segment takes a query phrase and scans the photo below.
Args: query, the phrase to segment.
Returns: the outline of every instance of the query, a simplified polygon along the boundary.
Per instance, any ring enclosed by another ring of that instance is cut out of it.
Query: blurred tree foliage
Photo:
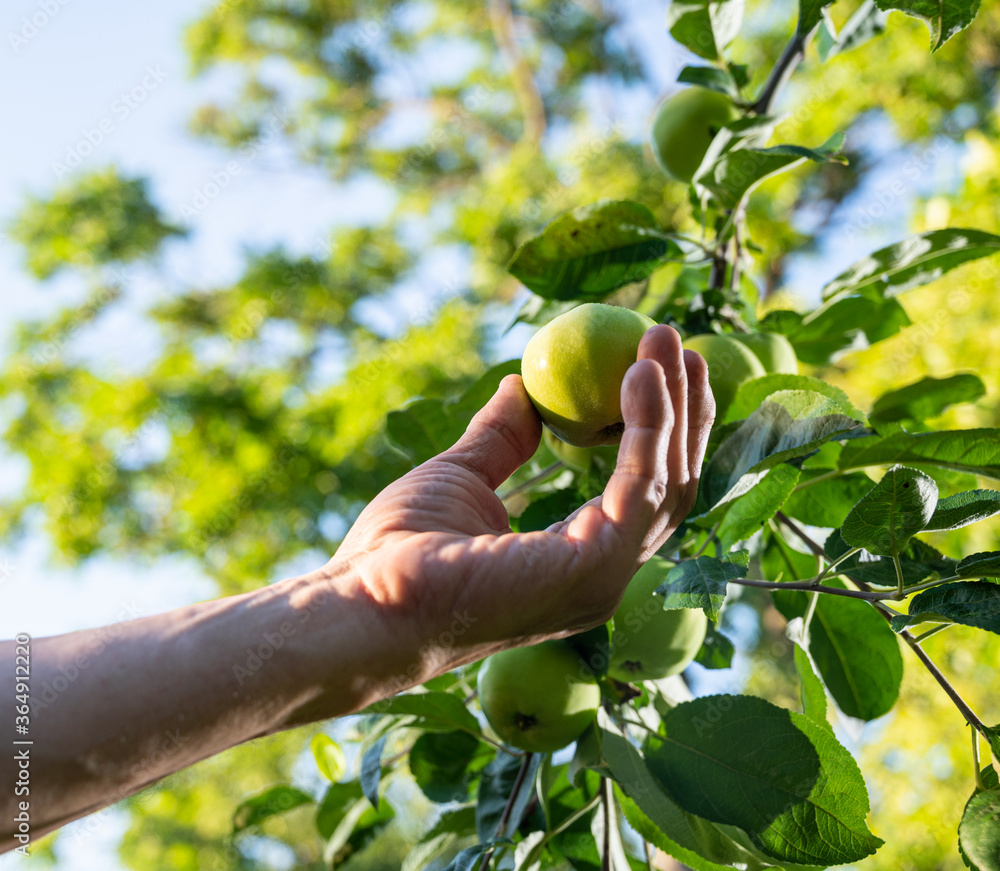
[[[342,184],[372,179],[392,194],[392,216],[378,227],[340,227],[305,257],[277,249],[249,253],[242,276],[226,287],[172,287],[144,316],[158,329],[159,344],[149,365],[118,371],[77,353],[78,344],[133,299],[158,250],[183,232],[151,202],[147,183],[106,169],[28,203],[10,230],[38,279],[71,270],[91,289],[85,302],[19,327],[0,376],[0,392],[12,413],[3,439],[29,462],[30,477],[23,494],[0,507],[0,535],[10,536],[41,516],[59,555],[71,562],[99,552],[195,556],[228,594],[270,581],[280,565],[306,550],[330,553],[362,506],[408,467],[381,435],[385,413],[415,396],[454,394],[481,371],[495,338],[483,324],[514,311],[518,284],[503,269],[517,245],[562,211],[601,197],[638,199],[666,224],[697,233],[683,188],[667,187],[647,154],[642,130],[629,130],[607,106],[632,99],[650,108],[668,83],[643,40],[636,6],[599,0],[488,0],[487,3],[225,0],[187,32],[195,73],[226,67],[242,78],[231,102],[200,107],[191,121],[195,133],[232,150],[237,160],[277,128],[303,164],[320,167]],[[819,68],[806,62],[781,106],[789,111],[776,137],[817,144],[846,129],[851,165],[807,165],[762,186],[749,202],[753,237],[764,247],[753,275],[763,294],[816,295],[814,286],[787,287],[791,251],[838,257],[828,240],[863,237],[891,214],[890,204],[907,201],[939,161],[964,153],[961,182],[918,203],[913,230],[952,222],[1000,233],[996,71],[1000,69],[1000,9],[987,3],[974,24],[929,60],[926,30],[896,14],[885,23],[889,34]],[[989,259],[958,271],[905,301],[914,326],[820,374],[839,383],[865,408],[875,395],[927,375],[975,369],[990,388],[988,401],[950,413],[958,426],[998,425],[1000,338],[996,267]],[[955,715],[910,671],[891,757],[869,753],[866,775],[875,783],[872,829],[907,828],[898,844],[924,845],[905,856],[887,848],[864,864],[865,869],[960,869],[953,838],[920,835],[923,828],[955,825],[968,790],[966,735]],[[302,733],[264,740],[204,764],[129,803],[135,821],[122,850],[131,868],[274,868],[266,851],[226,837],[233,808],[245,794],[287,774]],[[751,22],[735,52],[759,78],[789,34],[774,31],[788,4],[752,3]],[[460,249],[469,272],[461,281],[439,281],[419,298],[417,312],[390,332],[372,327],[365,310],[412,311],[414,283],[424,281],[435,251]],[[950,666],[984,706],[983,686],[995,679],[998,649],[991,641]],[[319,867],[318,844],[289,830],[279,838],[293,848],[295,867]],[[904,168],[905,191],[879,187],[881,145]],[[788,674],[760,669],[754,689],[779,697]],[[838,24],[860,4],[843,0],[831,8]],[[978,541],[965,549],[995,549],[1000,541]],[[941,725],[937,745],[927,736],[930,723]]]

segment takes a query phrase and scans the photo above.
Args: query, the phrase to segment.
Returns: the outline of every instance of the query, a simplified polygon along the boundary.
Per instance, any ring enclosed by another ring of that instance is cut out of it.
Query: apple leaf
[[[843,523],[840,534],[845,543],[852,547],[860,547],[878,556],[894,557],[901,551],[912,536],[926,528],[936,508],[938,499],[938,486],[932,479],[919,471],[901,466],[894,466],[888,470],[882,479],[853,508]]]
[[[967,865],[975,871],[1000,871],[1000,792],[999,788],[975,792],[965,806],[958,830],[960,851]]]
[[[829,727],[827,716],[828,707],[826,693],[822,683],[817,676],[807,651],[800,644],[794,643],[794,662],[800,685],[800,695],[803,714],[818,723]]]
[[[366,798],[362,797],[352,802],[345,792],[335,791],[331,786],[318,812],[316,821],[317,829],[327,841],[324,850],[325,867],[336,867],[345,856],[359,851],[372,842],[395,816],[395,811],[387,801],[376,810]],[[350,784],[336,784],[332,786],[352,785],[360,789],[360,785],[356,782]]]
[[[823,13],[826,7],[833,4],[834,0],[799,0],[799,14],[797,26],[797,36],[803,39],[807,37],[820,22],[823,17]]]
[[[725,48],[738,34],[744,12],[745,0],[675,0],[667,8],[667,27],[674,39],[703,59],[713,61],[718,59]]]
[[[707,467],[703,482],[703,493],[706,502],[713,512],[723,504],[741,496],[759,483],[767,470],[783,463],[806,456],[834,437],[842,435],[859,426],[858,413],[851,405],[814,392],[802,390],[783,390],[772,394],[736,429],[723,440],[715,450]]]
[[[813,471],[804,471],[796,492],[791,495],[781,508],[784,514],[802,521],[808,525],[829,528],[838,528],[855,504],[870,491],[873,485],[873,480],[863,473],[851,474],[822,479],[813,484],[813,480],[828,474],[824,469]]]
[[[726,422],[744,419],[754,412],[771,394],[784,390],[806,390],[821,394],[835,400],[843,406],[852,407],[856,419],[863,420],[865,416],[852,406],[848,397],[841,389],[818,378],[793,374],[772,373],[743,383],[740,387],[724,418]]]
[[[733,645],[729,638],[718,630],[710,621],[707,625],[706,635],[702,645],[697,654],[694,661],[705,668],[714,670],[719,669],[726,669],[732,667],[732,660],[735,650]]]
[[[884,11],[899,10],[907,14],[924,20],[931,35],[931,52],[937,51],[954,35],[970,25],[977,15],[980,5],[980,0],[874,0],[879,8]]]
[[[1000,634],[1000,585],[990,582],[975,582],[964,581],[945,584],[920,593],[910,602],[908,614],[893,617],[891,623],[892,630],[898,632],[910,625],[926,622],[950,622],[974,627]]]
[[[956,574],[958,563],[920,539],[912,538],[898,554],[905,589],[931,579],[949,577]],[[895,588],[898,582],[894,561],[889,557],[876,556],[865,549],[838,564],[837,573],[856,581],[874,586]],[[829,559],[836,559],[846,553],[850,548],[843,540],[839,530],[834,530],[827,539],[824,548]]]
[[[628,822],[644,839],[696,871],[724,871],[729,868],[737,867],[753,871],[761,871],[774,865],[756,855],[751,847],[739,844],[731,835],[747,837],[730,826],[721,826],[687,813],[668,796],[651,774],[641,753],[611,725],[603,711],[599,715],[599,734],[603,761],[617,785],[616,796]]]
[[[725,70],[716,67],[698,66],[688,66],[683,68],[677,78],[677,83],[689,84],[717,91],[726,95],[735,100],[740,99],[741,95],[737,81]]]
[[[746,540],[759,531],[781,508],[796,486],[801,470],[789,464],[782,464],[767,471],[755,486],[741,496],[725,503],[724,512],[716,533],[723,550],[727,550],[739,542]]]
[[[557,218],[537,236],[523,244],[517,251],[507,269],[533,292],[546,299],[592,301],[599,300],[623,285],[646,278],[668,259],[682,259],[683,254],[678,246],[668,238],[649,209],[641,204],[628,201],[603,200],[594,204],[576,209]]]
[[[859,295],[874,299],[884,299],[930,283],[962,264],[984,257],[993,255],[1000,251],[1000,236],[974,229],[948,228],[920,234],[876,251],[854,264],[835,278],[823,288],[822,297],[826,302],[850,295]],[[938,0],[930,0],[933,5],[939,6]]]
[[[485,405],[496,391],[501,380],[508,375],[520,373],[520,360],[511,360],[492,367],[458,397],[448,401],[436,399],[417,399],[398,410],[389,412],[386,423],[386,433],[391,444],[416,466],[450,448],[464,433],[473,416]]]
[[[989,489],[979,489],[959,493],[939,501],[936,509],[927,526],[927,531],[944,531],[957,529],[988,518],[1000,513],[1000,491]]]
[[[408,726],[428,731],[447,732],[457,728],[477,734],[481,731],[478,722],[459,697],[443,692],[422,692],[398,695],[392,698],[377,702],[361,711],[366,714],[394,715],[414,718],[413,722],[406,723]]]
[[[837,133],[824,144],[813,149],[795,145],[780,145],[767,148],[750,148],[736,147],[717,155],[712,153],[718,149],[714,142],[694,177],[695,186],[713,197],[725,208],[734,208],[747,193],[767,178],[789,169],[805,160],[810,160],[818,163],[845,162],[837,153],[843,148],[844,135]]]
[[[713,622],[717,622],[720,610],[725,599],[728,583],[730,579],[745,577],[748,569],[749,555],[746,550],[726,554],[722,559],[706,556],[683,561],[671,568],[664,583],[656,590],[656,594],[664,596],[664,609],[671,610],[686,608],[701,608]]]
[[[649,735],[645,762],[662,789],[680,808],[710,821],[735,826],[747,832],[755,846],[783,865],[788,862],[826,866],[854,862],[874,853],[882,841],[871,834],[864,822],[870,807],[861,772],[850,755],[836,740],[831,730],[802,715],[778,707],[762,699],[748,696],[721,695],[702,697],[677,705],[662,717],[666,736]]]
[[[544,754],[532,753],[525,756],[516,756],[499,751],[492,762],[486,766],[481,776],[476,805],[476,828],[480,841],[484,842],[498,836],[516,832],[524,815],[529,801],[534,794],[534,781]],[[512,797],[515,785],[519,787],[517,795]],[[499,831],[501,820],[505,820],[503,830]],[[522,774],[522,766],[526,767]]]
[[[770,312],[761,322],[761,328],[784,333],[791,343],[800,361],[817,365],[825,365],[832,355],[851,346],[858,335],[864,335],[870,344],[889,338],[911,323],[902,306],[894,299],[870,299],[859,296],[849,296],[824,305],[804,317],[795,312],[781,311]]]
[[[261,824],[264,820],[287,812],[303,805],[312,803],[316,800],[309,794],[288,785],[275,785],[264,791],[241,802],[235,810],[233,818],[233,834]]]
[[[908,420],[922,421],[938,416],[948,407],[955,404],[974,401],[985,395],[985,387],[979,376],[965,373],[940,379],[928,377],[899,389],[884,394],[876,400],[868,419],[873,423]]]
[[[346,759],[340,745],[329,736],[322,732],[313,736],[310,742],[310,747],[319,771],[328,781],[335,782],[341,780],[347,769]]]
[[[819,599],[810,626],[807,650],[825,685],[841,711],[850,716],[869,721],[881,716],[891,710],[898,698],[903,674],[903,662],[898,640],[882,617],[866,601],[819,594]],[[791,590],[772,590],[772,598],[776,608],[789,620],[804,617],[809,603],[809,594]],[[830,586],[844,587],[842,583],[831,582]]]
[[[408,755],[409,770],[421,791],[432,801],[442,803],[467,800],[477,761],[482,765],[493,755],[492,748],[465,732],[451,731],[442,733],[425,733],[416,739]]]
[[[498,846],[513,843],[508,839],[491,839],[461,850],[442,871],[476,871],[481,865],[482,860],[485,854],[493,850]]]
[[[888,13],[879,9],[874,0],[865,0],[845,23],[838,33],[834,32],[828,18],[825,22],[828,28],[825,32],[822,28],[817,43],[820,59],[824,62],[836,55],[851,51],[883,33],[887,26]]]
[[[900,463],[933,465],[956,471],[1000,479],[1000,429],[970,429],[921,433],[897,432],[887,436],[875,436],[848,442],[841,453],[838,464],[841,469],[856,469],[868,466]]]
[[[1000,551],[975,553],[964,557],[956,566],[955,573],[961,577],[974,578],[1000,578]]]

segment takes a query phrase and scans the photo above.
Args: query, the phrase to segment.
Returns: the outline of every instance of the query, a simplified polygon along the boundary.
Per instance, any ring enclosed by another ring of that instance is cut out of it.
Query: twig
[[[808,546],[815,556],[825,558],[826,556],[824,549],[810,537],[790,518],[779,510],[775,515],[776,519],[790,529],[800,540]]]
[[[955,624],[944,623],[936,626],[924,632],[919,635],[915,636],[914,641],[918,644],[923,642],[926,639],[950,627]]]
[[[860,591],[827,586],[819,583],[815,580],[796,582],[787,582],[740,578],[731,578],[728,582],[744,586],[775,590],[793,590],[814,593],[822,593],[845,597],[863,599],[873,603],[885,600],[897,600],[896,592],[890,592]]]
[[[786,45],[785,49],[772,70],[757,100],[752,104],[751,109],[756,115],[768,115],[772,110],[778,96],[805,55],[805,46],[812,34],[801,36],[797,32]]]
[[[496,828],[495,834],[498,838],[503,835],[515,802],[523,784],[531,759],[532,754],[527,752],[522,762]],[[485,854],[479,867],[479,871],[487,871],[494,850],[492,849]]]

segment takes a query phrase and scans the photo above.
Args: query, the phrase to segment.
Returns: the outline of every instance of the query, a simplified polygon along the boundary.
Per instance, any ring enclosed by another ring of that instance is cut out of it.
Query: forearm
[[[7,785],[0,796],[0,853],[15,846],[13,821],[20,801],[29,800],[32,838],[121,799],[171,773],[244,741],[303,722],[353,711],[390,692],[393,644],[379,615],[347,571],[327,569],[314,575],[287,580],[248,594],[200,604],[106,628],[36,639],[31,642],[31,714],[29,735],[14,735],[14,643],[0,643],[0,734],[8,737],[0,757],[0,780]],[[18,767],[13,751],[27,747],[30,760],[30,796],[14,796]],[[31,745],[11,745],[27,737]]]

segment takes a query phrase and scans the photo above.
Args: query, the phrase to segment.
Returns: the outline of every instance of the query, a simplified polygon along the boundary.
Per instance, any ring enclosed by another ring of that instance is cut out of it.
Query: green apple
[[[763,333],[741,334],[734,333],[729,335],[749,348],[760,361],[767,373],[798,374],[798,362],[793,347],[786,337],[780,334],[767,332]]]
[[[550,641],[531,646],[502,651],[487,658],[479,673],[478,690],[481,707],[488,721],[499,737],[508,744],[532,752],[553,752],[571,743],[595,718],[602,697],[597,681],[584,666],[575,650],[564,641]]]
[[[628,368],[636,361],[638,345],[644,333],[656,323],[652,319],[626,308],[588,302],[557,317],[540,329],[528,342],[523,355],[521,372],[525,388],[546,425],[563,441],[578,448],[619,444],[624,427],[620,403],[621,385]]]
[[[689,87],[665,99],[655,112],[650,133],[652,148],[657,161],[666,173],[677,181],[690,184],[719,128],[738,118],[738,112],[729,98],[719,92],[699,87]]]
[[[543,436],[544,443],[555,456],[569,467],[578,471],[587,471],[591,466],[596,458],[601,458],[612,470],[616,463],[618,446],[605,446],[593,448],[584,448],[571,445],[561,440],[549,429],[545,429]]]
[[[747,381],[763,376],[767,373],[762,363],[750,349],[730,336],[709,333],[690,337],[683,342],[684,348],[698,353],[704,358],[708,366],[710,386],[716,401],[716,421],[722,421],[740,386]]]
[[[614,679],[625,682],[660,679],[683,671],[692,661],[703,643],[707,628],[707,617],[701,609],[663,610],[661,599],[653,595],[666,576],[670,565],[655,555],[633,577],[613,618],[612,629],[612,645],[608,674]]]

